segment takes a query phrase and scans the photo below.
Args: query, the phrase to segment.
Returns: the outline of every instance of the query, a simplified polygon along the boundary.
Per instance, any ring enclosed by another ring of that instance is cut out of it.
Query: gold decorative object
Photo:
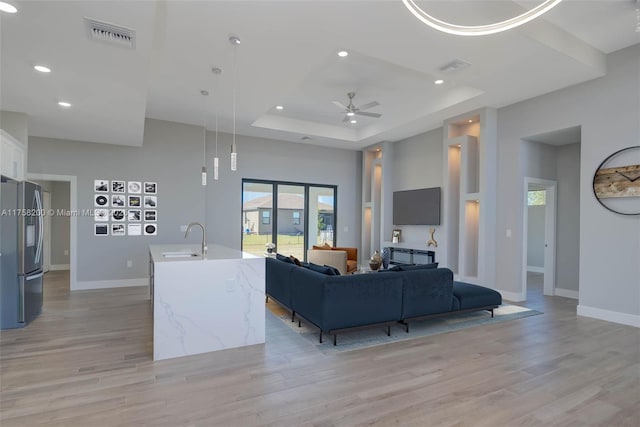
[[[437,242],[434,238],[434,234],[436,230],[435,228],[430,228],[430,238],[427,242],[427,247],[432,246],[437,247]]]

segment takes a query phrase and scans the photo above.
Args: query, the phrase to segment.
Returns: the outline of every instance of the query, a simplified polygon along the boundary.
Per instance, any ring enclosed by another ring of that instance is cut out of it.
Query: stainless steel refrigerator
[[[2,177],[0,192],[0,280],[0,329],[20,328],[27,325],[40,314],[43,300],[43,217],[42,192],[39,185],[29,182],[17,182]]]

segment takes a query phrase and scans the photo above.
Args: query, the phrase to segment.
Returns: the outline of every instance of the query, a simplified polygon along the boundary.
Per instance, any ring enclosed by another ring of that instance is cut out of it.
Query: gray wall
[[[392,191],[399,191],[443,186],[443,128],[439,128],[395,143],[393,149],[392,174]],[[412,226],[405,225],[393,227],[402,230],[401,240],[404,245],[422,249],[426,248],[426,241],[430,238],[429,226]],[[438,231],[440,227],[436,226],[436,232],[435,237],[439,244],[437,250],[446,251],[446,242],[438,239]],[[386,241],[391,241],[391,235],[384,236]],[[387,196],[392,198],[392,193]]]
[[[545,222],[545,206],[528,206],[528,213],[527,258],[527,266],[540,268],[544,267]]]
[[[559,288],[578,291],[579,287],[580,247],[580,143],[557,147],[556,151],[557,167],[557,216],[556,239],[556,287]]]
[[[211,242],[240,249],[242,228],[241,213],[242,178],[321,184],[337,185],[337,244],[341,246],[360,246],[361,189],[362,161],[360,152],[244,136],[236,136],[238,155],[238,170],[234,172],[229,171],[229,148],[231,144],[231,135],[224,134],[219,135],[220,179],[208,185],[206,221],[209,227],[208,234]],[[212,167],[215,136],[211,133],[208,138],[209,144],[209,171]]]
[[[78,281],[92,281],[138,279],[148,277],[148,245],[159,243],[181,243],[185,241],[180,226],[195,221],[206,222],[209,242],[240,248],[241,233],[241,181],[243,177],[329,184],[338,184],[338,243],[345,245],[355,245],[359,240],[361,160],[357,152],[237,136],[238,154],[238,171],[232,173],[229,169],[229,135],[220,135],[219,149],[221,161],[220,180],[202,188],[200,181],[200,171],[202,164],[202,128],[183,124],[147,119],[143,147],[131,147],[31,137],[29,173],[78,176],[78,209],[93,209],[93,179],[153,181],[158,183],[158,236],[95,237],[93,230],[94,220],[92,216],[79,216],[78,221]],[[208,167],[212,170],[213,134],[208,134]],[[201,238],[194,232],[189,241],[195,243]],[[127,268],[127,260],[132,260],[132,268]]]
[[[0,111],[0,128],[3,129],[27,147],[28,147],[28,119],[26,114],[22,113],[6,111]]]
[[[617,317],[637,322],[640,311],[640,218],[613,214],[599,205],[592,192],[593,173],[602,160],[614,151],[637,143],[640,132],[640,99],[637,95],[640,82],[640,44],[608,55],[606,76],[500,109],[498,113],[498,180],[497,221],[499,225],[496,235],[497,248],[496,259],[498,263],[496,288],[510,292],[519,293],[522,274],[522,190],[525,168],[523,164],[511,159],[524,159],[521,138],[580,125],[582,130],[580,166],[580,212],[579,275],[580,291],[578,312],[601,317],[615,312]],[[505,229],[513,229],[512,237],[505,237]]]

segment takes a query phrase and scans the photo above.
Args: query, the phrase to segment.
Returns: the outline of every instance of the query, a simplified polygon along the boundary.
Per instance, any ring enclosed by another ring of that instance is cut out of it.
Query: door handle
[[[38,274],[31,276],[27,276],[25,280],[28,281],[34,280],[39,278],[43,277],[44,273],[38,273]]]

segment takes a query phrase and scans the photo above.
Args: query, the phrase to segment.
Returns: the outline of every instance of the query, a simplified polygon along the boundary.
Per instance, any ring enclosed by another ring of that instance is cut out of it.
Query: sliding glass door
[[[278,252],[287,255],[292,255],[301,260],[305,260],[305,224],[307,223],[305,212],[305,185],[291,185],[277,184],[277,227],[276,246]]]
[[[301,260],[306,259],[306,249],[316,244],[335,245],[335,230],[337,190],[336,186],[295,183],[244,179],[243,183],[242,204],[242,250],[255,255],[264,255],[267,243],[274,243],[279,254],[292,255]]]
[[[263,256],[266,250],[266,244],[273,242],[272,237],[274,228],[272,219],[274,194],[274,185],[269,183],[253,182],[243,182],[243,196],[242,221],[243,227],[242,250],[251,254]]]

